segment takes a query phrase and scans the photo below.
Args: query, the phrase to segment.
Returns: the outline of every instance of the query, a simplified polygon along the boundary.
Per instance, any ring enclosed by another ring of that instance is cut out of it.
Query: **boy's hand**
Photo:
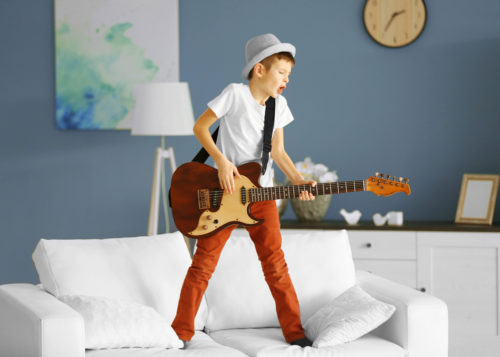
[[[225,158],[224,158],[216,162],[218,169],[218,176],[220,185],[223,190],[225,190],[228,194],[232,194],[235,190],[234,180],[234,176],[241,178],[241,177],[235,165]]]
[[[300,200],[314,200],[315,198],[315,196],[311,193],[305,190],[302,190],[299,197]],[[317,186],[316,185],[316,181],[312,180],[300,180],[293,183],[296,185],[310,185],[313,187]]]

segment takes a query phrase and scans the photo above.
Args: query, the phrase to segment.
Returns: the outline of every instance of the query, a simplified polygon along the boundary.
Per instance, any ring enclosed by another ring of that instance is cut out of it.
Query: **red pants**
[[[289,342],[306,337],[300,319],[300,313],[298,300],[288,270],[281,247],[281,238],[279,218],[278,212],[274,200],[254,203],[251,210],[254,217],[265,218],[265,222],[259,225],[246,228],[255,246],[267,283],[275,300],[277,314],[285,339]],[[181,340],[190,341],[194,333],[194,320],[210,278],[215,269],[221,252],[235,226],[223,230],[208,239],[198,239],[197,244],[197,249],[193,258],[191,266],[188,270],[181,292],[176,317],[171,325]]]

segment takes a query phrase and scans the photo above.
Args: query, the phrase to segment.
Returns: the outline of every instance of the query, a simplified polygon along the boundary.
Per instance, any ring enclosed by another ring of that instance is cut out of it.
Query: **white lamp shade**
[[[193,135],[193,131],[194,119],[188,83],[184,82],[152,82],[150,83],[139,83],[134,86],[135,107],[132,122],[132,135],[151,135],[164,136]]]

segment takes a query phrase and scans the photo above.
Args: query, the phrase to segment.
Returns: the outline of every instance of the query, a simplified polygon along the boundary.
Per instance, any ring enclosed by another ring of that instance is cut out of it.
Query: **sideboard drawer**
[[[412,260],[416,259],[416,232],[382,231],[349,231],[348,234],[354,259],[391,259],[404,260],[408,259]]]
[[[365,270],[383,277],[413,288],[417,288],[417,264],[415,260],[377,260],[359,259],[354,261],[355,267],[358,270]]]

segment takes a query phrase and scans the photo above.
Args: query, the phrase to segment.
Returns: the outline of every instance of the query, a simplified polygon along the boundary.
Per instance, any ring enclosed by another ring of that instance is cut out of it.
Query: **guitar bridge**
[[[207,189],[199,189],[198,192],[198,201],[199,209],[206,209],[210,208],[210,203],[209,190]]]

